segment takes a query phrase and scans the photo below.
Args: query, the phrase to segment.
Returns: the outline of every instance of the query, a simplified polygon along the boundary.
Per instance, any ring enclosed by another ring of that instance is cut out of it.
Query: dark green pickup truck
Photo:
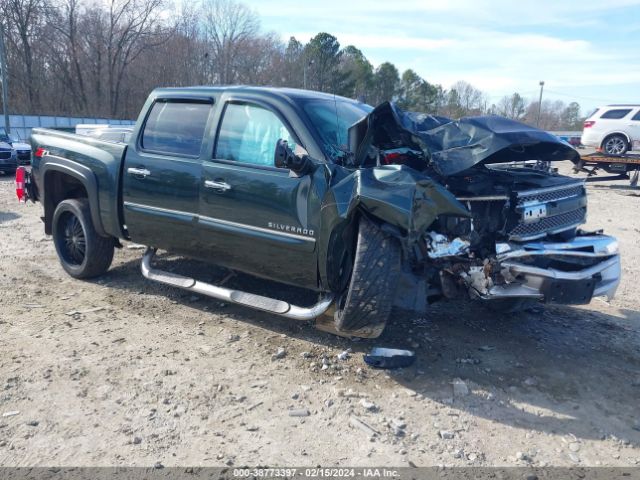
[[[616,239],[580,229],[586,218],[586,193],[583,182],[556,174],[553,161],[579,159],[576,150],[545,132],[499,117],[476,117],[454,121],[441,117],[404,112],[387,102],[375,108],[346,98],[300,90],[244,87],[196,87],[154,90],[144,106],[128,145],[36,128],[31,138],[34,155],[32,171],[18,170],[18,196],[43,203],[45,232],[52,235],[62,266],[74,278],[89,278],[106,272],[121,238],[149,246],[141,264],[144,277],[191,291],[300,320],[332,317],[330,329],[342,335],[373,337],[380,335],[393,307],[424,313],[429,303],[442,298],[472,298],[499,309],[514,310],[524,302],[589,303],[593,296],[614,295],[621,273]],[[157,270],[151,264],[157,248],[275,281],[318,292],[316,304],[302,306]]]

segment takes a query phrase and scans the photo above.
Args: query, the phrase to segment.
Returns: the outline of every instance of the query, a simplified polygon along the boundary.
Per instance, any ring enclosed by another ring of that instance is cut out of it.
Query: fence
[[[10,115],[11,133],[15,135],[19,135],[21,139],[25,140],[29,138],[32,129],[39,127],[63,129],[74,130],[76,125],[81,124],[98,124],[121,125],[133,125],[135,122],[131,120],[118,120],[99,118],[65,117],[29,115]],[[0,116],[0,127],[4,127],[4,123]]]

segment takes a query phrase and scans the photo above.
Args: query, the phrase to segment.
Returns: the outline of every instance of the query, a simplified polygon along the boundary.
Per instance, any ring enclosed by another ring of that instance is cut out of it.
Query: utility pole
[[[537,116],[536,127],[539,127],[541,114],[541,107],[542,97],[543,93],[544,81],[539,81],[540,88],[539,103],[538,108],[538,112]]]
[[[4,37],[4,26],[0,21],[0,78],[2,86],[2,93],[3,111],[6,135],[10,135],[10,125],[8,101],[7,67]]]

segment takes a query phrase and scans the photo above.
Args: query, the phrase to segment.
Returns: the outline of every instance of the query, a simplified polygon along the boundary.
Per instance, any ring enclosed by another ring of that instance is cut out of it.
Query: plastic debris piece
[[[338,360],[344,361],[348,360],[349,356],[352,350],[349,348],[346,350],[337,355]]]
[[[413,351],[378,347],[374,347],[370,353],[364,356],[364,361],[369,365],[376,368],[390,369],[407,367],[413,364],[415,360],[415,354]]]

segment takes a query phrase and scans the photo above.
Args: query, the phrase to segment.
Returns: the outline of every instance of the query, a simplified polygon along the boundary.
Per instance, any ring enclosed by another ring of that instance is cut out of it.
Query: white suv
[[[608,154],[620,155],[640,147],[640,105],[610,105],[608,106],[600,107],[590,116],[585,120],[581,143],[586,146],[599,149]]]

